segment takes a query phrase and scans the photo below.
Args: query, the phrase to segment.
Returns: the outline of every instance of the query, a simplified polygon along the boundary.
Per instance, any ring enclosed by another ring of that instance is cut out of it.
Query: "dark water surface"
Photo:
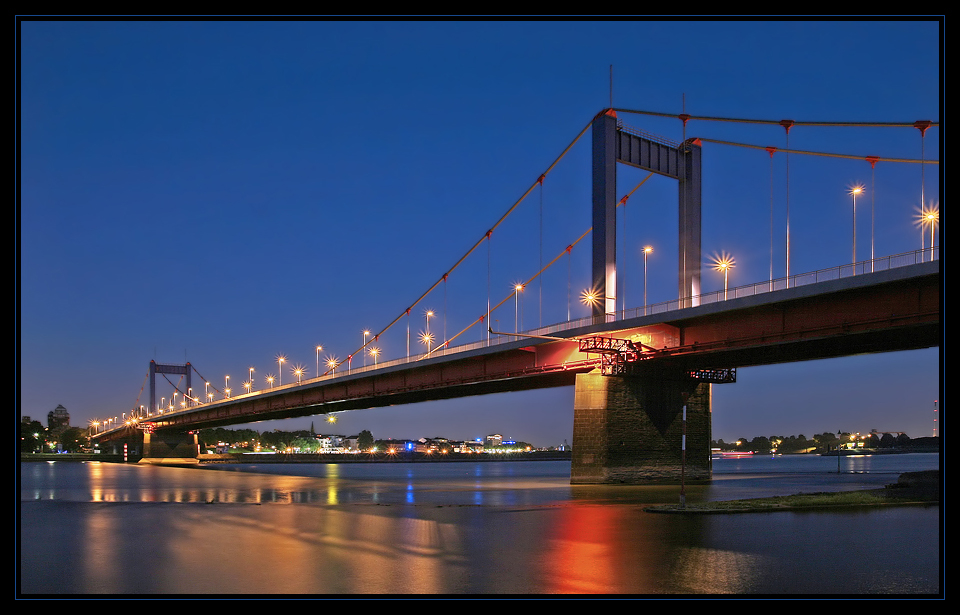
[[[940,506],[916,506],[831,512],[788,512],[718,515],[666,515],[643,512],[644,505],[678,502],[680,486],[570,486],[568,461],[225,465],[184,468],[98,463],[20,463],[20,590],[23,595],[100,594],[122,595],[175,594],[276,595],[419,594],[440,595],[551,594],[803,596],[936,595],[941,592]],[[687,502],[873,488],[893,483],[901,472],[939,468],[939,455],[912,454],[843,458],[839,474],[836,458],[802,456],[716,461],[711,484],[685,487]]]

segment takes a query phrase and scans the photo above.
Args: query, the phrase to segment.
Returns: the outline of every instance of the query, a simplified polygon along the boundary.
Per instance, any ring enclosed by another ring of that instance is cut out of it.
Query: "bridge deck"
[[[633,340],[658,352],[648,363],[651,369],[709,369],[739,367],[940,346],[942,339],[939,261],[929,262],[680,309],[671,312],[620,319],[585,319],[529,332],[526,337],[503,336],[496,340],[435,352],[432,356],[406,359],[352,370],[346,374],[322,377],[197,406],[147,419],[154,430],[186,430],[475,395],[573,385],[576,374],[597,369],[600,357],[580,352],[578,338],[601,335]]]

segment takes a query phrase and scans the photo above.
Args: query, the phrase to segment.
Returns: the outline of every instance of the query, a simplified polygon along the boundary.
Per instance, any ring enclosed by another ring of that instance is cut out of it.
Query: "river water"
[[[570,486],[568,461],[490,462],[213,465],[187,468],[102,463],[38,462],[20,464],[19,590],[23,598],[58,595],[379,596],[607,595],[620,597],[769,596],[787,597],[940,596],[942,591],[942,540],[940,506],[904,506],[831,512],[790,512],[708,515],[675,515],[644,512],[644,505],[679,502],[680,486]],[[937,454],[908,454],[841,458],[812,456],[761,457],[714,461],[714,478],[709,484],[684,487],[687,503],[802,493],[876,488],[896,482],[899,473],[940,468]]]

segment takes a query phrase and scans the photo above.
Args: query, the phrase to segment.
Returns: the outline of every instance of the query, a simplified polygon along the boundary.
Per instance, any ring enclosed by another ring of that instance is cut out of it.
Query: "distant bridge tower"
[[[602,300],[593,304],[594,319],[602,322],[606,314],[616,312],[617,277],[616,272],[616,209],[618,203],[616,189],[616,163],[620,162],[679,180],[679,297],[684,307],[691,306],[700,292],[701,264],[701,148],[696,140],[689,139],[679,146],[675,147],[623,131],[619,128],[615,111],[608,109],[595,118],[592,125],[593,153],[593,257],[592,262],[593,290]]]
[[[155,376],[157,373],[185,375],[186,392],[190,392],[192,388],[191,383],[191,378],[192,368],[189,362],[184,365],[170,365],[158,364],[151,359],[149,367],[150,395],[150,412],[157,411]]]

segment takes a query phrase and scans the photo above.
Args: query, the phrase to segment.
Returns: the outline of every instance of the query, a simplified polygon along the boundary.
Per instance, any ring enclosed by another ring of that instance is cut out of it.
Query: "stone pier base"
[[[164,464],[174,463],[180,465],[187,463],[198,463],[199,453],[199,440],[196,433],[165,433],[161,434],[143,433],[143,455],[139,463],[148,464],[146,463]]]
[[[607,376],[596,373],[578,375],[575,389],[571,484],[624,484],[679,483],[682,473],[685,480],[694,481],[710,479],[712,472],[710,449],[711,431],[710,384],[687,381],[679,371],[674,373],[658,371],[658,373],[640,376]],[[686,405],[686,443],[683,455],[683,411]]]

